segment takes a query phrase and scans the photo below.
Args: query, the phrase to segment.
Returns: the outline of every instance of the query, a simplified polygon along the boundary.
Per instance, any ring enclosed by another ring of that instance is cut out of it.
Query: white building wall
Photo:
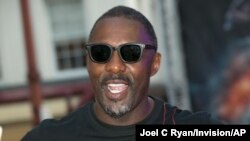
[[[45,3],[45,0],[29,0],[30,14],[32,24],[33,37],[34,45],[36,60],[37,67],[41,77],[43,81],[44,80],[48,81],[49,80],[53,80],[56,72],[56,66],[54,49],[52,35],[50,27],[49,19]]]
[[[26,68],[26,63],[24,43],[23,38],[22,25],[21,12],[19,0],[1,0],[0,3],[0,58],[0,62],[1,66],[2,78],[0,78],[0,85],[1,87],[18,85],[26,83],[26,75],[27,77]]]

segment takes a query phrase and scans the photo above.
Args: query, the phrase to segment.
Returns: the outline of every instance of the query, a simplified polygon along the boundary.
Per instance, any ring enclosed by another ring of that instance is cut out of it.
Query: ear
[[[158,71],[160,67],[161,58],[161,54],[157,52],[156,52],[154,56],[153,61],[151,67],[151,72],[150,76],[151,76],[155,75]]]

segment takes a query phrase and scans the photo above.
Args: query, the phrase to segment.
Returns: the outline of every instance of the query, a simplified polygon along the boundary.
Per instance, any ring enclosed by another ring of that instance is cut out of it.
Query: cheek
[[[142,68],[144,72],[145,70],[145,72],[148,76],[149,78],[151,75],[151,69],[153,62],[154,54],[152,52],[148,52],[147,55],[145,52],[145,56],[148,56],[146,57],[142,60]]]
[[[133,76],[135,81],[137,81],[141,83],[148,80],[150,77],[151,60],[149,59],[146,59],[142,60],[139,62],[135,64],[131,64],[133,65],[128,66],[130,74],[131,72]]]
[[[104,70],[103,71],[104,67],[105,66],[98,64],[96,64],[90,61],[88,61],[87,64],[87,68],[89,76],[89,79],[90,77],[91,81],[94,81],[95,79],[99,79],[98,78]]]

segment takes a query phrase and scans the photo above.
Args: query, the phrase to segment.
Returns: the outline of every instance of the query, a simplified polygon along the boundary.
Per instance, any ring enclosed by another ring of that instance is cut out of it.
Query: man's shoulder
[[[205,111],[193,112],[192,112],[189,110],[184,110],[179,108],[175,106],[173,106],[169,104],[165,104],[166,109],[167,109],[166,115],[169,119],[168,122],[170,124],[221,124],[223,123],[214,117],[209,113]]]
[[[60,119],[46,119],[44,120],[38,125],[31,130],[23,137],[22,141],[29,141],[33,140],[40,141],[51,141],[54,139],[58,140],[60,137],[63,140],[68,137],[72,135],[72,134],[76,134],[80,127],[80,126],[84,121],[86,117],[85,115],[88,115],[88,109],[90,105],[88,104],[76,110],[71,113]]]
[[[61,120],[53,119],[45,119],[39,124],[35,127],[26,133],[27,134],[23,137],[21,141],[34,141],[32,140],[41,141],[49,141],[53,139],[54,137],[52,136],[57,136],[57,133],[60,132],[60,126],[62,126],[62,124]],[[55,131],[57,132],[54,132]]]

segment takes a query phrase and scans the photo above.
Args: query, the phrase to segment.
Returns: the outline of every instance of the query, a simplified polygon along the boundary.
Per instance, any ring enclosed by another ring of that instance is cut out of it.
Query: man
[[[193,114],[187,111],[183,111],[169,105],[153,97],[149,97],[147,93],[150,81],[150,77],[157,73],[160,66],[161,55],[157,51],[157,41],[155,33],[151,24],[142,14],[135,10],[124,6],[117,6],[108,11],[97,20],[90,34],[89,40],[85,48],[88,52],[87,59],[87,67],[89,75],[95,95],[95,101],[91,102],[83,107],[60,120],[44,120],[41,124],[26,135],[22,141],[28,141],[33,140],[40,141],[53,141],[57,140],[70,141],[83,140],[92,141],[99,140],[130,141],[135,139],[135,124],[178,124],[182,123],[189,124],[204,124],[217,123],[207,114],[201,113]]]

